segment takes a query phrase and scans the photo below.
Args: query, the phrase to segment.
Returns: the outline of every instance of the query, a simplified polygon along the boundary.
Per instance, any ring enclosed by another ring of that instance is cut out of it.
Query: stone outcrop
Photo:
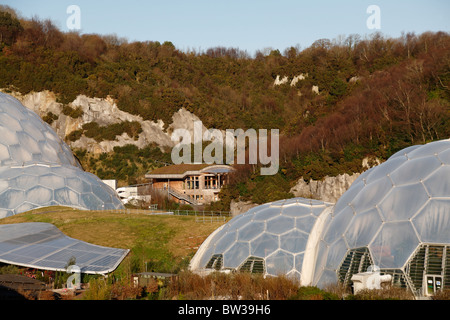
[[[164,129],[164,123],[162,120],[154,121],[145,120],[140,116],[130,114],[119,109],[113,99],[109,97],[105,99],[97,98],[91,98],[80,94],[69,106],[73,108],[81,107],[83,111],[83,115],[75,119],[62,113],[63,105],[56,100],[55,94],[49,91],[33,92],[25,95],[15,92],[10,94],[18,99],[23,105],[37,113],[42,118],[51,112],[58,117],[50,124],[62,140],[73,131],[81,129],[84,124],[91,122],[96,122],[101,126],[128,121],[136,121],[140,123],[142,132],[136,140],[130,137],[125,133],[117,137],[112,141],[104,141],[98,142],[91,138],[82,136],[75,141],[68,141],[69,147],[85,149],[89,152],[97,153],[108,152],[112,151],[115,146],[123,146],[128,144],[132,144],[142,148],[150,144],[154,143],[161,147],[172,147],[176,144],[171,139],[171,133],[176,129],[181,128],[193,132],[193,122],[200,120],[196,115],[183,108],[174,114],[172,118],[172,123],[168,125],[167,129]]]
[[[243,213],[256,206],[258,206],[258,204],[256,204],[250,201],[239,201],[231,200],[230,207],[230,212],[232,216],[233,217]]]
[[[333,177],[327,176],[321,180],[311,180],[307,182],[302,177],[297,181],[296,185],[291,188],[290,191],[295,196],[315,199],[335,203],[340,197],[351,185],[358,177],[361,173],[354,173],[350,175],[346,173]],[[365,171],[372,167],[381,163],[380,159],[367,157],[362,160],[362,166]]]
[[[360,174],[359,172],[351,175],[347,174],[339,175],[335,177],[326,177],[322,180],[310,180],[308,183],[301,178],[296,182],[298,183],[289,190],[296,197],[300,197],[320,200],[328,202],[335,203],[346,190],[347,190]],[[230,204],[230,212],[233,217],[237,215],[241,214],[258,205],[249,201],[236,201],[232,200]]]
[[[298,180],[296,185],[292,187],[290,191],[294,196],[298,197],[302,197],[315,199],[335,203],[340,197],[350,186],[356,179],[360,174],[356,173],[351,175],[346,174],[339,175],[335,177],[326,177],[322,180],[311,180],[307,183],[302,177]]]

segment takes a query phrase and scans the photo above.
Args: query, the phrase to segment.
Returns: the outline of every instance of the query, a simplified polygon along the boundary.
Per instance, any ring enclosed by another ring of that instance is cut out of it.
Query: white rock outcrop
[[[73,142],[68,142],[72,148],[81,148],[94,153],[111,152],[115,146],[123,146],[128,144],[132,144],[142,148],[152,143],[154,143],[161,147],[172,147],[176,144],[171,139],[171,133],[178,128],[186,129],[193,134],[193,123],[200,120],[196,115],[182,108],[172,116],[172,122],[165,131],[164,124],[163,120],[153,121],[145,120],[140,116],[130,114],[119,109],[113,99],[109,97],[105,99],[88,97],[80,94],[74,101],[68,104],[73,108],[81,107],[83,111],[83,115],[76,119],[67,116],[62,113],[63,105],[56,101],[55,93],[48,91],[41,92],[32,92],[25,95],[15,92],[10,94],[17,98],[26,107],[36,112],[39,116],[43,117],[50,112],[58,116],[58,118],[51,125],[61,139],[63,139],[73,131],[81,129],[84,124],[91,122],[96,122],[101,126],[128,121],[135,121],[139,122],[142,128],[142,132],[137,139],[133,139],[125,133],[120,136],[116,136],[116,139],[112,141],[103,141],[99,143],[93,139],[83,136],[79,139]]]
[[[303,73],[299,75],[294,77],[291,81],[290,86],[294,86],[296,85],[298,81],[306,79],[307,75],[308,76],[307,72],[306,74],[304,74]]]
[[[302,197],[309,198],[335,203],[340,197],[350,186],[356,179],[360,174],[356,173],[351,175],[346,174],[339,175],[335,177],[330,177],[326,176],[323,180],[311,180],[307,183],[302,177],[298,180],[296,185],[291,188],[290,191],[294,196],[298,197]]]
[[[319,87],[317,85],[313,85],[311,90],[312,90],[313,93],[318,94],[319,94]]]
[[[311,180],[307,182],[302,177],[297,181],[296,185],[291,188],[290,191],[294,196],[299,197],[311,198],[328,202],[336,202],[358,177],[361,173],[354,173],[350,175],[346,173],[331,177],[327,176],[320,180]],[[372,157],[366,157],[361,162],[363,170],[367,170],[382,163],[380,159]]]
[[[233,217],[246,212],[250,209],[259,205],[249,201],[239,201],[231,200],[230,207],[230,212],[232,216]]]
[[[307,76],[308,78],[308,73],[304,74],[302,73],[298,75],[293,77],[290,82],[290,86],[295,86],[298,82],[298,81],[306,79]],[[285,84],[289,82],[289,80],[288,76],[281,77],[280,75],[277,75],[276,79],[274,81],[273,85],[276,86]]]
[[[284,77],[280,79],[280,77],[278,74],[274,82],[274,85],[281,85],[287,83],[289,81],[287,76],[284,76]]]

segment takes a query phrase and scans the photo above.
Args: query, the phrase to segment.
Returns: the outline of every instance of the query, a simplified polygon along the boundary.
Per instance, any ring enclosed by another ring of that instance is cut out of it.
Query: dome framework
[[[0,219],[35,208],[56,205],[68,206],[80,209],[98,210],[105,209],[122,209],[123,205],[115,191],[105,184],[96,176],[83,170],[67,145],[57,135],[50,126],[46,123],[34,112],[26,108],[16,99],[4,93],[0,93],[0,157]]]
[[[450,140],[442,140],[422,145],[414,146],[401,151],[390,157],[386,162],[363,173],[342,196],[337,202],[325,226],[322,238],[318,245],[318,258],[315,264],[314,284],[322,287],[337,281],[349,286],[352,274],[365,271],[369,265],[378,265],[382,274],[392,274],[395,283],[400,286],[409,288],[416,296],[427,295],[445,287],[450,288]]]
[[[260,205],[234,218],[213,233],[201,246],[191,262],[191,270],[247,271],[273,275],[283,274],[294,275],[302,285],[313,285],[321,288],[338,283],[350,286],[352,275],[372,269],[379,270],[381,274],[391,274],[394,285],[407,288],[416,296],[432,295],[438,290],[450,287],[450,140],[441,140],[422,145],[416,145],[402,150],[393,155],[385,162],[362,173],[334,205],[315,200],[297,198]],[[285,249],[288,242],[292,249]],[[289,233],[289,240],[283,241]],[[295,221],[289,219],[295,215]],[[313,212],[314,205],[318,211]]]
[[[288,200],[277,201],[258,206],[234,218],[210,235],[197,252],[191,262],[191,269],[209,271],[243,271],[263,274],[267,276],[275,276],[283,274],[300,281],[311,272],[311,266],[302,263],[312,252],[309,241],[311,233],[314,233],[314,227],[325,211],[330,210],[332,204],[320,201],[301,198],[293,198]]]

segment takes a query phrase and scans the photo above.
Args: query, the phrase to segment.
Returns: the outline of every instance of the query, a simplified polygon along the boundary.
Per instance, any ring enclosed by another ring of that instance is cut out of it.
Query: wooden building
[[[171,199],[180,203],[185,203],[197,205],[207,204],[219,200],[218,194],[223,186],[228,182],[228,174],[233,170],[231,166],[227,165],[191,164],[182,164],[178,165],[172,165],[158,168],[149,173],[145,176],[152,184],[152,188],[166,192]]]

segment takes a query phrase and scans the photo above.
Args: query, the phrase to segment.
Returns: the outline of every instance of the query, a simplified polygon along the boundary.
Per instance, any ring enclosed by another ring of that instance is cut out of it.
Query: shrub
[[[143,289],[143,288],[135,286],[134,286],[133,282],[129,279],[126,279],[116,282],[110,286],[110,291],[111,299],[116,300],[122,300],[135,299],[140,298],[144,294]]]
[[[5,265],[0,267],[0,274],[19,274],[19,270],[20,271],[18,267],[14,265]]]
[[[300,287],[297,292],[294,296],[290,297],[291,300],[339,300],[339,299],[338,295],[324,291],[316,287],[312,286],[306,286],[304,287]]]
[[[83,116],[84,112],[81,106],[79,106],[75,108],[73,108],[67,105],[64,105],[62,111],[63,114],[75,119],[80,117]]]
[[[433,295],[432,300],[450,300],[450,290],[448,289],[444,289],[446,290],[442,290],[438,291]]]
[[[49,112],[44,116],[42,117],[43,121],[44,121],[50,125],[56,120],[58,119],[58,116],[52,113],[53,112]]]
[[[105,126],[101,126],[96,122],[90,122],[83,125],[83,131],[86,137],[92,138],[99,142],[106,140],[110,141],[115,140],[116,136],[126,133],[132,138],[137,139],[142,130],[140,123],[135,121],[126,121],[121,123],[116,123]]]
[[[92,279],[89,281],[89,285],[83,296],[84,301],[85,300],[110,300],[111,296],[111,287],[107,282],[106,280],[101,278],[96,278],[98,279]]]
[[[76,141],[81,138],[81,137],[83,134],[83,130],[79,129],[81,130],[75,130],[69,133],[66,137],[66,141],[72,141],[72,142]]]
[[[179,273],[177,278],[169,283],[164,294],[166,299],[170,299],[174,298],[181,299],[189,299],[193,300],[198,299],[221,299],[223,298],[235,300],[239,299],[248,300],[261,300],[265,299],[276,300],[284,300],[295,294],[298,290],[298,286],[295,282],[284,276],[263,278],[265,277],[259,274],[241,273],[236,273],[226,274],[218,272],[207,275],[202,277],[189,271],[184,271]]]
[[[350,295],[346,296],[345,300],[412,300],[415,298],[409,290],[403,288],[393,287],[381,289],[373,289],[371,290],[367,289],[359,291],[356,295]]]
[[[190,211],[194,210],[192,206],[187,204],[184,204],[180,206],[179,209],[180,210],[185,210]]]

